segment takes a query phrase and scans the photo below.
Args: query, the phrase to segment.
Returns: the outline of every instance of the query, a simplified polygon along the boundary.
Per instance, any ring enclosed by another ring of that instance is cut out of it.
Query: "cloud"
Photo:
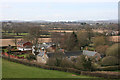
[[[73,2],[71,3],[76,2],[74,3],[81,2],[118,2],[120,0],[1,0],[1,2],[5,2],[9,3],[14,2],[53,2],[57,3],[55,2],[62,3],[66,3]]]

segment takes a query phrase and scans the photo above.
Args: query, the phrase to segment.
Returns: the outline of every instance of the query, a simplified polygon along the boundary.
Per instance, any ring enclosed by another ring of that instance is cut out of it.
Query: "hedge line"
[[[120,65],[116,66],[112,66],[100,67],[95,70],[99,71],[111,71],[120,70]]]
[[[78,74],[91,76],[98,77],[108,78],[115,79],[117,78],[117,80],[120,76],[120,75],[114,74],[106,74],[94,72],[86,71],[82,71],[72,68],[65,68],[53,66],[50,66],[38,63],[28,61],[15,59],[14,58],[10,58],[5,56],[2,56],[2,58],[7,60],[10,61],[22,64],[29,66],[32,66],[41,68],[51,70],[55,70],[67,72],[74,73]]]
[[[85,73],[85,71],[81,71],[81,75],[85,75],[98,77],[102,77],[110,79],[120,79],[120,74],[109,74],[96,72],[90,72],[86,71]]]

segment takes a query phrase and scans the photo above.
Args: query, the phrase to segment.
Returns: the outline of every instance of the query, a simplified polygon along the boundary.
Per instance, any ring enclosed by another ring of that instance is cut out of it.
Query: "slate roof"
[[[98,52],[93,51],[83,50],[83,55],[92,56],[93,56]]]
[[[19,44],[23,44],[29,41],[20,41],[16,43]]]
[[[77,56],[82,55],[82,51],[74,51],[70,52],[60,53],[57,53],[62,55],[62,53],[64,57]],[[48,57],[53,57],[55,53],[47,53]]]
[[[69,52],[65,52],[65,56],[69,57],[72,56],[77,56],[82,55],[82,51],[73,51]]]

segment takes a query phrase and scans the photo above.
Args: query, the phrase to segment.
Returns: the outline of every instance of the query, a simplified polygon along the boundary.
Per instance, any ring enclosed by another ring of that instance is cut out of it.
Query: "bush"
[[[60,66],[61,62],[63,58],[64,53],[63,55],[63,53],[58,53],[60,52],[53,54],[47,61],[47,65],[54,66]]]
[[[79,46],[75,46],[72,51],[75,51],[80,50]]]
[[[56,60],[55,58],[49,58],[47,62],[47,65],[51,66],[55,66]]]
[[[62,59],[60,64],[60,68],[61,67],[73,68],[73,65],[75,64],[71,63],[73,62],[67,59]]]
[[[65,67],[69,68],[73,68],[73,64],[70,60],[58,58],[49,58],[47,62],[47,65],[52,66],[64,67],[65,69]]]
[[[92,70],[92,62],[91,58],[87,58],[83,55],[79,56],[81,57],[78,57],[76,65],[76,68],[80,70],[82,69],[83,70]]]
[[[115,44],[113,45],[106,50],[106,54],[107,56],[111,56],[120,57],[120,53],[119,55],[120,49],[119,44]]]
[[[118,57],[110,56],[106,56],[108,57],[104,57],[101,62],[102,66],[109,66],[118,65],[119,63],[118,59],[116,58]]]
[[[78,57],[76,61],[76,65],[75,63],[76,69],[82,70],[81,69],[83,70],[84,68],[83,63],[84,65],[85,58],[86,57],[82,55]]]
[[[96,49],[97,52],[102,54],[105,55],[106,49],[110,46],[106,45],[99,45],[101,46],[97,46]]]
[[[32,54],[29,54],[26,58],[29,60],[36,60],[36,56]]]

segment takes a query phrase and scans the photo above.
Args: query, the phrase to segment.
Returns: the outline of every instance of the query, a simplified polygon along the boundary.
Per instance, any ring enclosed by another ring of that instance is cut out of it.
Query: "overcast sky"
[[[1,0],[0,5],[0,16],[1,16],[0,20],[39,20],[56,21],[66,21],[83,20],[106,20],[117,19],[118,17],[118,0]]]

